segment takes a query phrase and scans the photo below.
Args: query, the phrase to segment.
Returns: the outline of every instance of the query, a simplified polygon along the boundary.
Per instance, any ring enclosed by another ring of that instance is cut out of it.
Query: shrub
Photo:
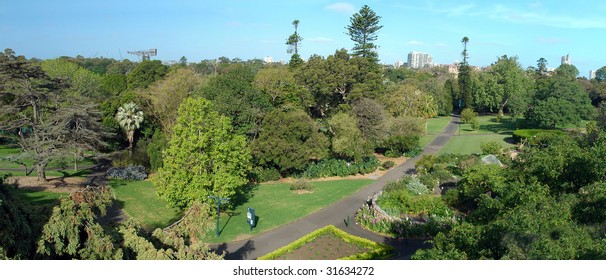
[[[461,122],[465,124],[469,124],[474,120],[476,119],[477,115],[476,111],[475,113],[471,108],[465,108],[467,109],[463,109],[461,113]]]
[[[556,130],[534,129],[518,129],[513,132],[513,136],[514,140],[518,143],[522,141],[523,140],[527,140],[532,138],[540,134],[562,135],[566,133],[560,130]]]
[[[427,186],[420,181],[419,177],[415,176],[411,176],[409,180],[406,185],[407,190],[412,193],[416,195],[420,195],[425,194],[429,192]]]
[[[486,155],[489,154],[498,155],[502,153],[502,151],[503,147],[498,143],[494,141],[489,141],[491,142],[482,142],[480,145],[482,152],[482,154]]]
[[[394,155],[398,155],[400,156],[407,152],[415,150],[419,147],[419,136],[415,135],[394,135],[389,137],[384,141],[383,146]]]
[[[386,169],[386,170],[391,168],[395,166],[396,165],[394,161],[385,161],[387,162],[383,162],[381,166],[385,169]]]
[[[298,178],[293,182],[291,183],[290,190],[295,191],[312,191],[313,188],[308,180],[303,178]]]
[[[479,129],[480,127],[479,121],[478,120],[474,118],[475,119],[473,119],[469,122],[471,126],[471,129],[475,131]]]
[[[348,162],[340,159],[327,159],[319,161],[320,162],[310,164],[303,173],[302,176],[308,178],[316,178],[336,176],[346,176],[358,174],[365,174],[373,172],[379,167],[379,162],[375,156],[371,156],[369,157],[365,157],[357,163]]]
[[[277,169],[273,168],[267,168],[257,167],[252,171],[251,172],[251,179],[256,182],[262,182],[275,181],[280,179],[281,178],[281,174],[280,173]]]
[[[107,176],[112,178],[130,180],[143,180],[147,178],[147,175],[145,171],[145,167],[139,165],[135,166],[131,165],[126,167],[113,167],[109,169],[106,173]]]

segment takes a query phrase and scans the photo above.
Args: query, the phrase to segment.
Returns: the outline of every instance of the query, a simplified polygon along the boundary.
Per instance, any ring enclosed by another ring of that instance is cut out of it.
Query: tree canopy
[[[208,196],[232,197],[248,182],[247,175],[250,168],[251,156],[246,144],[246,137],[236,134],[228,118],[219,114],[208,100],[201,98],[189,98],[179,106],[177,121],[173,129],[173,134],[163,156],[163,167],[159,168],[154,181],[158,195],[172,205],[183,208],[190,206],[196,201],[209,201]]]

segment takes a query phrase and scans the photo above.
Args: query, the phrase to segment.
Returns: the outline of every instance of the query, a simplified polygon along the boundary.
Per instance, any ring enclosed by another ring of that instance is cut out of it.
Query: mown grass
[[[45,206],[53,206],[57,204],[60,197],[69,195],[66,193],[55,192],[45,191],[41,191],[24,188],[19,188],[11,190],[14,195],[34,205]]]
[[[128,216],[138,221],[145,229],[152,230],[156,228],[163,228],[180,219],[182,213],[179,209],[171,207],[164,201],[159,198],[152,183],[148,181],[131,181],[115,179],[110,179],[110,185],[114,192],[117,201]]]
[[[450,139],[438,153],[439,154],[449,153],[462,154],[481,154],[481,144],[485,142],[489,142],[493,141],[501,144],[505,148],[509,148],[515,145],[508,142],[511,142],[512,136],[508,134],[486,134],[482,135],[470,135],[454,136],[450,138]]]
[[[220,220],[220,227],[221,235],[217,239],[214,226],[207,234],[204,241],[210,243],[223,243],[248,238],[302,218],[350,195],[368,184],[373,180],[363,179],[359,180],[341,180],[317,182],[312,182],[313,193],[298,194],[290,190],[290,185],[286,183],[261,184],[254,191],[254,196],[228,213],[223,213]],[[247,207],[254,207],[257,218],[257,226],[251,230],[246,222]]]
[[[8,157],[17,155],[21,153],[21,148],[4,145],[0,145],[0,169],[22,169],[23,165],[4,159]],[[74,157],[70,154],[66,154],[63,158],[54,160],[49,163],[48,168],[70,170],[68,169],[73,169],[74,161]],[[85,158],[78,160],[78,166],[83,166],[83,167],[95,165],[94,160],[85,157]],[[29,167],[27,168],[32,168],[33,160],[29,159],[22,160]]]

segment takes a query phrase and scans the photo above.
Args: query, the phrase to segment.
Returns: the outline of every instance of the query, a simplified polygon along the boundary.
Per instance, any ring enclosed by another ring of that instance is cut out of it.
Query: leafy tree
[[[598,106],[597,111],[596,122],[597,120],[597,125],[603,129],[604,130],[606,130],[606,101],[602,101]]]
[[[300,84],[311,93],[314,102],[312,112],[316,117],[325,117],[330,114],[332,110],[336,109],[339,104],[346,102],[352,86],[353,80],[353,70],[347,66],[347,61],[349,60],[349,56],[345,50],[341,50],[325,59],[317,55],[311,56],[307,62],[302,67],[298,68],[295,77]]]
[[[127,88],[127,82],[126,75],[122,74],[107,74],[101,77],[101,84],[100,88],[103,95],[108,96],[116,96],[124,92]]]
[[[533,109],[529,111],[528,118],[544,126],[553,127],[557,125],[574,124],[579,124],[582,119],[589,119],[593,117],[594,110],[589,97],[584,91],[582,87],[576,80],[556,76],[545,79],[537,83],[537,91],[532,104]]]
[[[309,92],[297,84],[292,71],[285,67],[268,67],[259,70],[255,76],[254,85],[271,98],[271,102],[274,107],[280,107],[284,105],[288,105],[305,109],[313,105],[313,98],[309,93]]]
[[[383,106],[371,99],[363,98],[352,104],[352,114],[358,121],[358,128],[359,128],[363,138],[376,145],[384,139],[387,133],[387,118]]]
[[[129,145],[129,151],[132,151],[133,147],[134,139],[134,134],[144,120],[143,112],[139,108],[134,102],[129,102],[119,107],[115,117],[118,123],[122,129],[126,132]]]
[[[596,74],[595,79],[600,82],[606,81],[606,66],[604,66],[596,70],[595,76]]]
[[[98,152],[107,146],[106,140],[110,135],[102,125],[101,120],[101,112],[97,109],[97,105],[80,98],[75,101],[73,105],[62,108],[51,118],[55,125],[53,129],[57,131],[61,140],[63,147],[74,155],[74,170],[78,172],[78,159],[83,155],[84,151],[89,151]]]
[[[100,76],[64,59],[54,59],[52,60],[46,60],[41,63],[41,68],[52,78],[61,80],[69,85],[69,89],[67,91],[68,95],[72,96],[93,97],[99,97],[101,90],[101,78]]]
[[[332,151],[339,156],[354,159],[357,163],[363,157],[371,154],[373,150],[373,145],[368,143],[362,136],[362,134],[358,126],[358,121],[354,117],[342,112],[334,115],[328,120],[328,124],[332,133]]]
[[[579,72],[577,68],[573,65],[569,64],[563,64],[556,68],[555,72],[556,76],[558,76],[562,78],[572,80],[576,80],[576,78],[579,74]]]
[[[377,47],[373,42],[377,40],[378,36],[377,33],[383,26],[378,24],[382,17],[376,15],[376,14],[369,6],[365,5],[358,12],[350,17],[350,25],[346,26],[347,31],[346,34],[349,35],[351,40],[355,42],[355,45],[353,49],[354,55],[366,58],[378,59],[378,55],[375,50]]]
[[[288,47],[287,53],[292,54],[298,54],[298,49],[303,39],[298,33],[298,30],[299,20],[295,19],[292,23],[292,26],[293,24],[295,30],[294,33],[289,36],[285,44],[289,46]]]
[[[289,69],[296,69],[302,65],[304,64],[304,62],[300,55],[296,54],[293,54],[290,59],[289,62],[288,67],[289,65]]]
[[[3,85],[0,89],[1,98],[4,102],[0,114],[0,130],[9,132],[1,136],[10,138],[22,148],[23,152],[16,161],[23,164],[23,158],[29,158],[33,160],[39,180],[46,181],[45,169],[52,160],[60,155],[62,141],[58,137],[57,131],[53,129],[54,124],[45,119],[55,111],[62,102],[60,92],[63,86],[60,82],[47,76],[40,67],[28,61],[22,56],[18,56],[10,49],[6,49],[4,53],[0,53],[0,78]]]
[[[179,68],[168,73],[163,79],[153,83],[146,89],[138,91],[140,95],[143,96],[149,110],[149,114],[153,117],[154,121],[159,124],[163,132],[169,136],[177,118],[177,111],[180,105],[187,97],[191,96],[201,88],[206,81],[200,77],[194,74],[193,70],[186,68]]]
[[[547,67],[548,63],[546,59],[542,57],[538,60],[537,61],[537,70],[536,68],[537,73],[539,76],[543,76],[547,75]]]
[[[127,78],[128,89],[145,88],[150,85],[154,82],[159,80],[165,76],[168,72],[168,66],[163,65],[160,60],[145,60],[138,64],[132,71],[128,73]]]
[[[223,68],[224,73],[212,77],[202,90],[202,97],[212,101],[217,111],[221,114],[230,118],[234,127],[235,131],[241,134],[245,134],[252,138],[256,137],[259,132],[259,127],[266,113],[272,109],[271,98],[256,88],[253,83],[258,69],[256,64],[244,65],[246,64],[232,64]]]
[[[159,169],[154,181],[158,195],[174,206],[181,207],[191,206],[194,201],[209,201],[208,196],[233,197],[247,182],[246,176],[250,168],[250,154],[243,136],[235,134],[228,118],[219,114],[208,100],[188,98],[179,108],[177,122],[173,129],[173,134],[163,157],[163,167]]]
[[[283,111],[278,109],[269,113],[264,119],[261,127],[261,131],[258,138],[254,139],[251,144],[251,148],[254,158],[260,165],[278,168],[283,174],[302,170],[312,160],[320,160],[328,156],[329,141],[327,137],[319,131],[319,126],[304,111],[296,109],[295,110]]]
[[[471,109],[469,108],[465,108],[461,113],[461,122],[465,124],[471,123],[476,119],[477,115],[478,114]]]
[[[128,220],[124,225],[120,227],[119,231],[124,241],[125,259],[150,260],[217,260],[222,259],[223,255],[219,255],[209,250],[208,246],[198,239],[199,234],[206,233],[213,218],[213,210],[209,204],[203,204],[196,201],[185,213],[182,220],[174,226],[168,229],[155,229],[150,237],[146,231],[141,229],[134,221]]]
[[[493,107],[498,109],[498,114],[503,115],[506,107],[513,115],[523,115],[527,109],[529,100],[531,96],[529,90],[532,81],[525,75],[524,71],[519,64],[517,57],[509,57],[504,55],[492,64],[489,71],[484,75],[481,74],[480,77],[486,77],[484,83],[486,92],[486,96],[476,102],[484,107],[489,107],[491,112]]]
[[[111,191],[108,187],[96,188],[90,188],[70,194],[70,196],[61,198],[60,204],[54,208],[48,223],[44,225],[41,238],[38,242],[37,253],[55,258],[98,259],[121,259],[123,253],[121,249],[115,244],[112,236],[106,233],[97,220],[97,215],[104,216],[106,215],[107,206],[111,204]]]

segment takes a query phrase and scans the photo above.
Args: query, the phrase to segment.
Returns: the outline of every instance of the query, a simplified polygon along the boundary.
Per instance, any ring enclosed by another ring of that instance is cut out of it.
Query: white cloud
[[[466,5],[462,5],[452,8],[449,9],[448,14],[457,16],[463,14],[471,9],[475,7],[475,5],[473,4],[464,4]]]
[[[355,11],[354,5],[349,3],[343,2],[337,2],[326,7],[326,9],[338,12],[340,13],[353,14]]]
[[[578,18],[567,15],[555,15],[542,13],[522,11],[515,10],[504,6],[505,5],[496,5],[491,13],[489,13],[489,18],[508,21],[513,23],[542,25],[545,26],[561,28],[580,29],[595,28],[606,29],[606,18]]]

